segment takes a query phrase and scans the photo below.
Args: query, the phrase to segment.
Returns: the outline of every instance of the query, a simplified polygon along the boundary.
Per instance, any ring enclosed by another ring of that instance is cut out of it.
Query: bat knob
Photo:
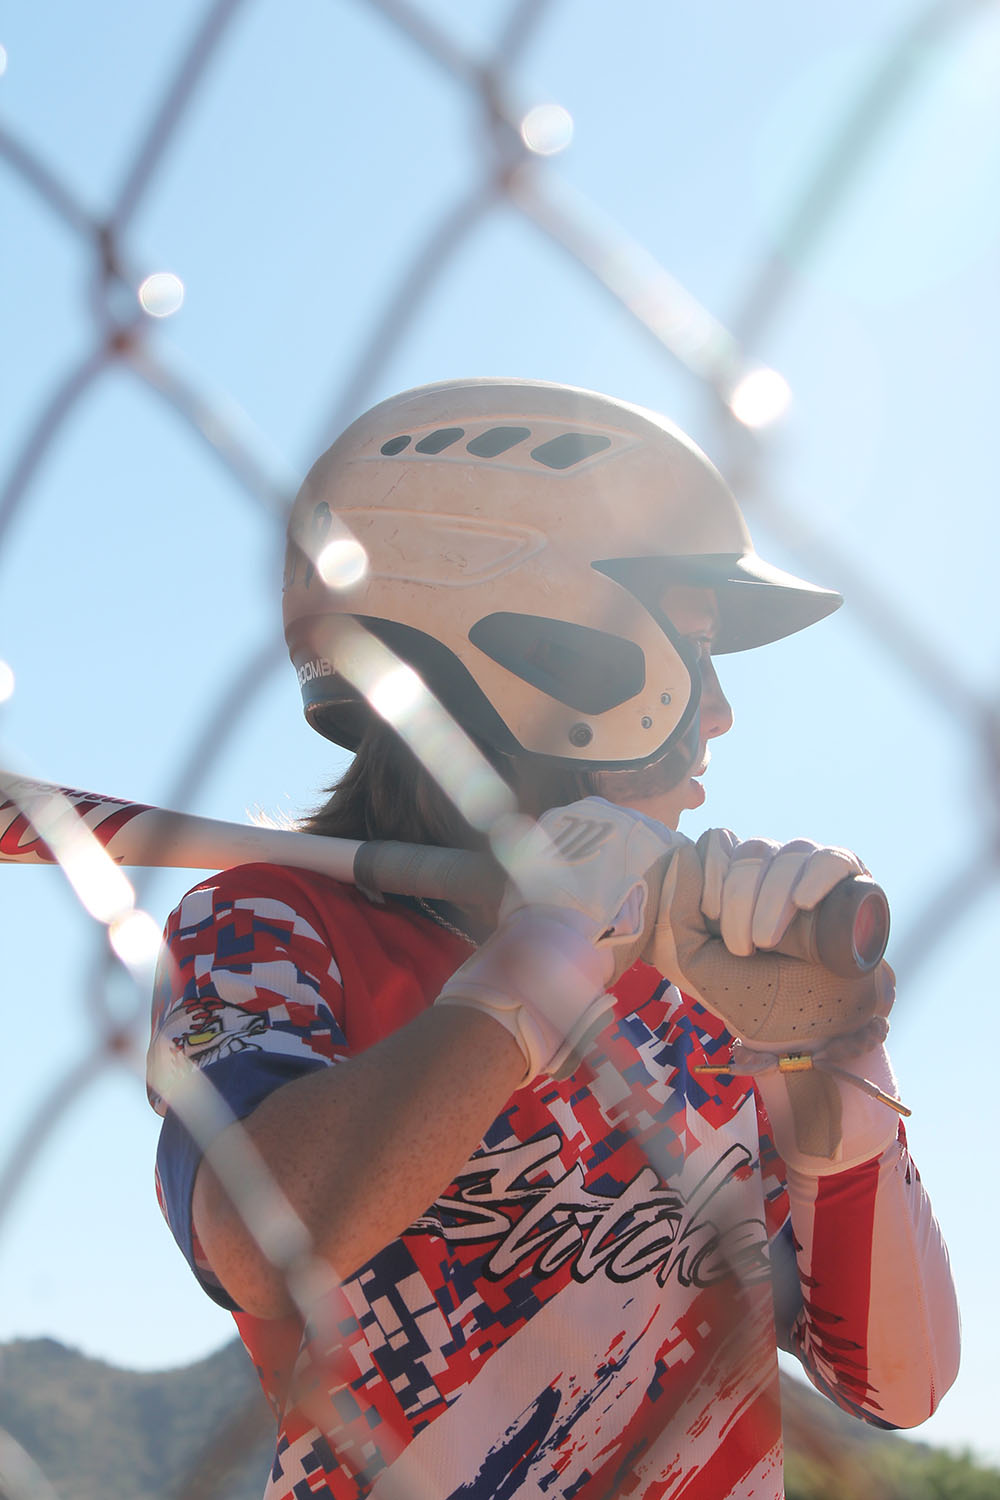
[[[813,939],[818,959],[828,970],[842,977],[851,978],[869,973],[881,962],[888,942],[890,923],[889,903],[883,890],[870,877],[854,876],[842,881],[828,894],[815,913]]]

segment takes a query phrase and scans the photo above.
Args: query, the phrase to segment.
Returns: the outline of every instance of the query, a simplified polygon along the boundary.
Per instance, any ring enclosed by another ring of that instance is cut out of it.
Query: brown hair
[[[432,775],[387,723],[371,714],[353,762],[329,792],[326,802],[301,824],[306,832],[353,839],[393,839],[446,847],[485,848],[485,836],[469,824]],[[586,796],[596,788],[594,774],[549,767],[528,757],[520,761],[483,747],[479,747],[517,795],[521,811],[535,817],[549,807],[560,806]]]

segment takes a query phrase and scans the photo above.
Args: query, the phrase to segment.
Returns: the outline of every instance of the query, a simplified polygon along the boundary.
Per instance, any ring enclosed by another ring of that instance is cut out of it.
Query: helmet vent
[[[559,702],[587,714],[599,714],[630,700],[642,690],[645,680],[645,660],[641,648],[632,641],[602,631],[556,619],[499,611],[476,622],[468,633],[471,642],[500,665]]]
[[[437,429],[420,440],[415,446],[415,451],[427,454],[436,454],[451,446],[464,435],[464,429],[456,426],[451,428]]]
[[[531,435],[529,427],[499,426],[487,430],[470,440],[466,445],[467,451],[478,457],[493,458],[515,446]]]
[[[566,470],[611,447],[612,439],[606,435],[576,431],[563,433],[542,443],[530,450],[530,458],[536,463],[554,470]],[[471,438],[465,446],[467,452],[476,457],[488,459],[497,457],[531,438],[532,432],[529,427],[503,425],[491,427]],[[412,452],[427,455],[436,455],[455,445],[465,434],[465,429],[460,427],[434,429],[415,443]],[[413,440],[413,433],[394,436],[382,444],[379,451],[384,457],[396,456],[408,448]]]
[[[531,457],[537,462],[555,470],[564,470],[611,446],[611,439],[606,436],[591,433],[567,432],[531,450]]]

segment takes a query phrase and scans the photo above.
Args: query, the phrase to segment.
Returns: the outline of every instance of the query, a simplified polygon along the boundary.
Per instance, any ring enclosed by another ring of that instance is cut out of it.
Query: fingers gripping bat
[[[58,863],[56,826],[82,822],[117,865],[218,870],[256,861],[281,864],[325,874],[374,894],[399,894],[442,899],[461,904],[485,904],[498,898],[505,878],[503,870],[486,854],[390,841],[358,841],[216,820],[0,773],[0,863],[47,864]],[[888,939],[889,911],[884,892],[868,878],[852,877],[841,882],[814,911],[799,913],[778,949],[822,963],[833,972],[850,978],[869,971],[881,960]]]

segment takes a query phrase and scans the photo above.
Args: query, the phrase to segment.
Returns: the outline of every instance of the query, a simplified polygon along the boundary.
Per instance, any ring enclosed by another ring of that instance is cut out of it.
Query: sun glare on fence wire
[[[526,147],[535,154],[545,156],[555,155],[566,149],[572,141],[574,126],[572,116],[563,106],[556,104],[542,104],[534,107],[525,114],[520,123],[520,135]]]
[[[140,966],[153,962],[158,956],[160,945],[160,928],[148,913],[140,909],[134,909],[114,919],[108,924],[108,935],[111,946],[120,959],[128,966]]]
[[[330,587],[342,589],[350,587],[359,582],[365,575],[368,569],[367,554],[362,544],[351,536],[334,538],[322,548],[316,560],[316,569],[323,582]]]
[[[184,301],[184,287],[179,277],[169,272],[152,273],[139,286],[137,295],[140,305],[149,316],[156,318],[166,318],[177,312]]]
[[[79,829],[68,831],[52,846],[77,896],[91,916],[107,925],[120,919],[134,910],[134,892],[130,883],[82,823]]]
[[[399,664],[388,671],[373,684],[368,695],[369,701],[376,712],[390,724],[397,725],[417,704],[423,692],[423,684],[415,671],[405,664]]]
[[[134,888],[69,799],[59,789],[26,779],[0,775],[0,792],[11,797],[60,865],[74,892],[87,913],[106,927],[111,947],[136,978],[147,979],[143,972],[158,955],[160,943],[159,927],[148,913],[136,907]]]
[[[0,660],[0,703],[9,700],[13,694],[15,685],[15,677],[12,669],[6,661]]]
[[[734,417],[745,426],[753,429],[769,425],[784,414],[791,402],[791,390],[786,380],[778,371],[764,367],[758,367],[745,374],[736,384],[729,395],[727,403]]]

